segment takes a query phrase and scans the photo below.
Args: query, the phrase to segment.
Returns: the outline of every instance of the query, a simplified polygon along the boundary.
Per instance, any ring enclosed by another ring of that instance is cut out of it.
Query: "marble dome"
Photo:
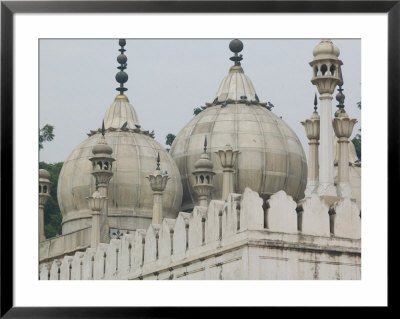
[[[146,176],[150,174],[156,169],[157,155],[160,154],[161,171],[167,171],[170,178],[163,195],[164,217],[176,218],[182,199],[182,188],[179,171],[174,161],[162,145],[154,140],[154,134],[142,129],[139,124],[135,110],[125,95],[119,95],[107,111],[104,118],[106,143],[113,149],[112,156],[116,159],[111,168],[114,174],[109,183],[108,205],[109,222],[110,228],[134,230],[140,228],[146,229],[151,222],[153,205],[153,194]],[[91,173],[92,165],[89,159],[93,156],[92,150],[101,137],[100,129],[95,131],[91,131],[88,138],[75,148],[63,164],[58,183],[58,200],[63,219],[63,234],[68,233],[91,226],[91,211],[85,198],[93,194],[95,190],[95,180]]]
[[[221,83],[213,103],[207,103],[203,110],[190,121],[177,135],[171,147],[170,153],[177,164],[182,178],[183,196],[182,210],[190,210],[195,206],[198,200],[194,190],[195,178],[192,173],[203,151],[204,138],[207,137],[208,145],[207,150],[214,165],[215,176],[214,181],[215,189],[212,194],[212,198],[221,200],[222,192],[222,168],[218,156],[215,152],[229,144],[240,152],[236,164],[236,171],[234,179],[236,193],[243,193],[247,186],[265,198],[280,190],[284,190],[296,200],[303,198],[307,180],[307,164],[305,154],[299,139],[292,129],[280,118],[273,113],[267,103],[260,103],[252,82],[245,74],[240,64],[241,57],[236,56],[230,59],[236,62]]]

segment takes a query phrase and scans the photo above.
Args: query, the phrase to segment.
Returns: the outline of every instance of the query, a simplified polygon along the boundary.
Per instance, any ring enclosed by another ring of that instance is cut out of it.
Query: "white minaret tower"
[[[145,177],[149,180],[150,186],[153,192],[153,207],[152,224],[161,224],[163,219],[163,210],[162,201],[163,193],[166,187],[167,183],[170,178],[167,173],[161,173],[160,164],[160,156],[158,152],[157,161],[157,165],[156,169],[153,174],[149,174],[149,175]]]
[[[102,129],[102,135],[98,143],[92,148],[93,157],[89,158],[92,163],[92,170],[91,174],[95,177],[96,183],[96,189],[103,198],[108,198],[108,190],[109,182],[113,175],[112,168],[112,164],[115,160],[111,155],[113,152],[112,148],[108,145],[105,139],[105,133],[104,122],[103,120]],[[101,209],[99,221],[100,225],[100,243],[109,243],[110,239],[109,235],[108,212],[108,200],[104,200],[103,209]]]
[[[309,148],[308,167],[308,171],[307,186],[305,192],[305,196],[309,196],[313,193],[316,193],[318,190],[319,176],[319,166],[318,151],[320,132],[320,117],[317,112],[317,97],[315,93],[314,106],[314,111],[311,117],[303,122],[301,122],[305,129],[307,137],[309,140]]]
[[[311,80],[312,84],[316,85],[320,95],[320,136],[319,159],[319,179],[318,194],[321,196],[337,196],[337,192],[334,183],[333,137],[332,116],[332,95],[336,86],[340,81],[340,68],[343,63],[338,58],[340,54],[340,50],[333,44],[331,40],[324,39],[314,48],[313,53],[314,59],[310,64],[313,69],[313,76]]]
[[[195,169],[192,173],[195,177],[195,183],[193,187],[197,194],[199,202],[199,206],[208,207],[209,197],[214,188],[213,179],[215,174],[213,170],[213,164],[209,157],[207,153],[207,139],[205,136],[204,147],[204,152],[201,156],[199,160],[195,164]]]
[[[51,184],[50,179],[50,174],[47,170],[43,169],[39,169],[39,242],[45,241],[46,239],[44,229],[44,208],[49,198],[51,197],[50,192],[50,188]]]
[[[344,108],[344,102],[345,96],[342,92],[343,79],[342,74],[340,74],[341,80],[336,98],[339,103],[337,106],[340,109],[335,113],[335,117],[332,122],[335,134],[338,139],[339,148],[338,165],[338,173],[337,190],[338,196],[345,197],[352,197],[352,192],[350,184],[349,175],[350,175],[349,168],[349,150],[348,146],[349,142],[349,137],[351,136],[354,126],[358,121],[355,119],[350,119],[347,114]]]

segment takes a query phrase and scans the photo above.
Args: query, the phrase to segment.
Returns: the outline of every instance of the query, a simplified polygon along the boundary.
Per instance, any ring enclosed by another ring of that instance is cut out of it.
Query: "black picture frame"
[[[238,12],[253,13],[257,12],[304,13],[308,12],[317,13],[388,13],[388,109],[389,113],[388,122],[388,170],[388,199],[389,209],[393,206],[398,178],[400,140],[399,136],[400,80],[400,1],[283,1],[278,1],[1,1],[1,280],[1,318],[121,318],[144,317],[164,317],[173,318],[185,315],[187,310],[183,308],[137,308],[125,307],[121,308],[109,307],[67,307],[63,308],[53,307],[14,307],[13,298],[13,220],[12,216],[13,208],[13,65],[13,21],[15,13],[135,13],[157,12],[180,13],[203,12],[207,13]],[[224,308],[213,309],[213,315],[224,315]],[[297,315],[307,309],[296,309]],[[388,222],[389,227],[394,227],[394,223]],[[393,234],[389,228],[388,234]],[[390,306],[390,297],[387,304]]]

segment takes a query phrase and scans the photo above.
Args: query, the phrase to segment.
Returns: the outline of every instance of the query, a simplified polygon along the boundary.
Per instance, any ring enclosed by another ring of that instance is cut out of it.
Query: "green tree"
[[[171,146],[176,136],[174,134],[170,133],[166,136],[166,143],[165,141],[166,145],[167,145]]]
[[[193,111],[193,115],[195,116],[202,112],[204,110],[202,108],[198,107],[196,108],[194,108]]]
[[[59,175],[63,164],[63,162],[60,162],[51,164],[43,162],[39,162],[39,169],[45,169],[51,174],[50,180],[52,184],[50,188],[50,193],[51,197],[46,204],[44,210],[44,226],[45,234],[46,238],[50,238],[62,233],[62,226],[61,228],[62,216],[59,207],[57,196],[57,187]]]
[[[52,141],[53,140],[55,136],[53,132],[54,130],[54,126],[47,124],[40,129],[39,130],[39,150],[42,149],[43,149],[43,143],[48,141]]]
[[[359,160],[361,160],[361,134],[356,134],[356,136],[352,139],[353,145],[354,143],[356,153]]]
[[[362,134],[358,133],[352,140],[353,143],[355,147],[356,153],[359,160],[361,161],[361,135]],[[360,101],[358,103],[357,101],[357,106],[361,111],[361,101]],[[359,133],[360,132],[361,132],[361,129],[359,129]]]

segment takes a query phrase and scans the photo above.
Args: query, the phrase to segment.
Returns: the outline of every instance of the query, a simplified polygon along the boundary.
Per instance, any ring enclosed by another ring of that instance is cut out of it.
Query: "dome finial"
[[[339,73],[340,81],[338,84],[339,88],[338,89],[337,88],[338,92],[336,96],[336,100],[340,103],[337,105],[338,109],[335,113],[335,117],[337,117],[341,114],[343,114],[343,116],[346,112],[344,109],[344,105],[345,95],[342,93],[343,91],[342,87],[344,83],[343,78],[342,71],[341,73],[341,68],[339,68]]]
[[[234,65],[236,66],[240,66],[241,65],[240,61],[243,59],[242,56],[237,54],[243,50],[243,43],[239,39],[235,39],[231,41],[229,45],[230,50],[231,50],[235,55],[229,59],[232,61],[234,61]]]
[[[157,159],[157,166],[156,170],[160,170],[160,156],[158,152]]]
[[[317,95],[315,92],[314,103],[314,112],[317,112]]]
[[[121,65],[117,67],[120,71],[117,73],[115,77],[117,82],[120,83],[120,87],[115,89],[120,92],[120,95],[124,95],[124,91],[127,91],[127,88],[124,87],[124,83],[126,83],[128,79],[128,75],[124,71],[127,67],[127,58],[124,53],[126,51],[123,47],[127,44],[125,39],[119,39],[119,45],[122,47],[118,50],[122,53],[117,57],[117,62],[121,64]]]
[[[105,135],[105,131],[104,120],[103,118],[102,125],[101,133],[104,138]]]

